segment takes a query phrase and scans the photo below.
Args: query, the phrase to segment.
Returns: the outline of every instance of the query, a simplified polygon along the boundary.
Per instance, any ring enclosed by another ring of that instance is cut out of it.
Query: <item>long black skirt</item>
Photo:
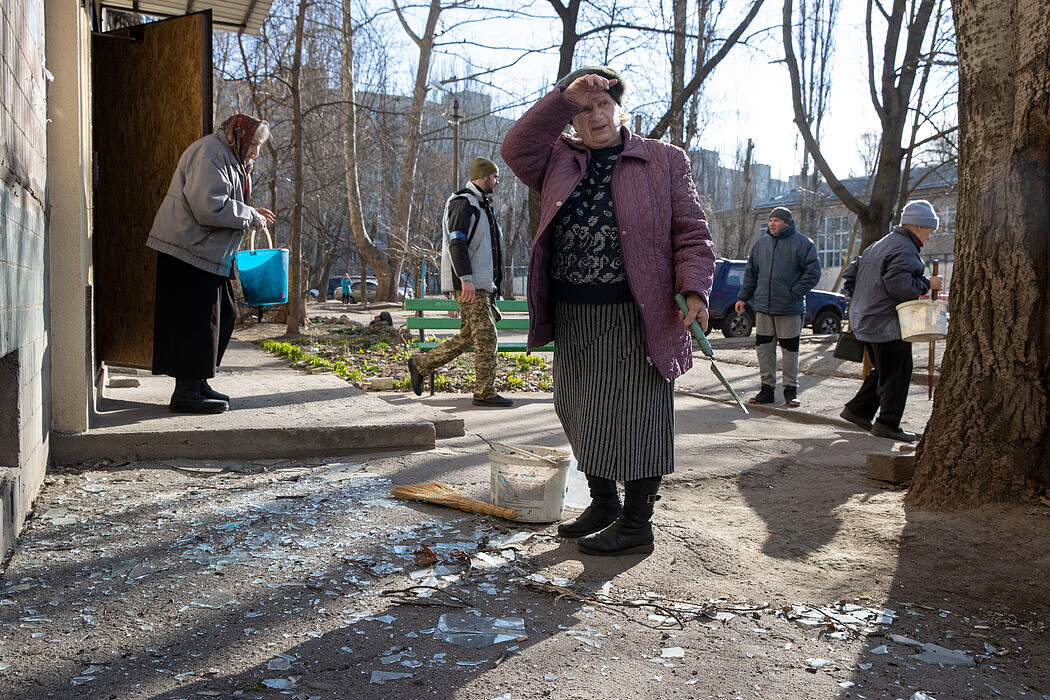
[[[580,468],[584,473],[621,481],[662,476],[674,472],[674,423],[673,382],[666,380],[647,359],[642,318],[634,302],[602,305],[555,303],[554,396],[555,409]]]
[[[158,253],[153,346],[153,374],[163,374],[183,379],[206,379],[214,377],[230,339],[236,320],[236,308],[230,279],[200,269],[164,253]]]

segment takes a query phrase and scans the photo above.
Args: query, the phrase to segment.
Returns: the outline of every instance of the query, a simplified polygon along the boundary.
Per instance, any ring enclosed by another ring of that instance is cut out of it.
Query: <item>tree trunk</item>
[[[305,313],[305,298],[302,280],[302,252],[301,248],[303,211],[302,204],[303,195],[302,114],[301,63],[303,36],[308,0],[299,0],[296,23],[294,56],[291,72],[292,121],[293,189],[293,202],[290,232],[290,252],[288,308],[286,331],[289,335],[297,335],[304,325]]]
[[[1050,227],[1050,65],[1050,35],[1030,29],[1050,24],[1050,5],[1043,0],[953,0],[960,66],[960,184],[955,249],[956,261],[950,298],[951,322],[933,413],[917,452],[917,466],[909,502],[922,507],[969,507],[984,503],[1024,500],[1046,491],[1050,477],[1050,255],[1047,232]]]
[[[680,94],[684,88],[684,77],[687,27],[686,0],[672,0],[673,28],[671,67],[671,95]],[[684,139],[685,125],[683,107],[672,112],[669,130],[670,143],[685,149],[686,145]]]
[[[358,161],[357,152],[358,129],[354,69],[354,51],[353,47],[354,33],[351,10],[351,0],[343,0],[342,67],[342,98],[347,107],[347,116],[343,126],[343,157],[345,165],[345,182],[347,193],[349,227],[361,262],[377,272],[377,278],[386,277],[396,279],[392,263],[386,251],[377,247],[365,228],[357,165]]]
[[[438,19],[443,9],[440,0],[430,0],[429,11],[424,31],[418,38],[409,28],[395,2],[395,8],[405,30],[418,46],[419,54],[412,100],[408,122],[397,201],[395,207],[395,218],[391,243],[395,241],[402,254],[408,249],[411,214],[423,111],[428,88],[427,84],[434,45]],[[397,283],[400,272],[402,257],[395,260],[391,261],[395,268],[395,275],[385,280],[377,274],[377,297],[384,300],[397,301]]]

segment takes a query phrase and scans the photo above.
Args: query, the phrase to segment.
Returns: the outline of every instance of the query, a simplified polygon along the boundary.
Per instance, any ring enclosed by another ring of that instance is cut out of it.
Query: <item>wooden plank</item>
[[[92,35],[92,86],[94,169],[95,176],[93,249],[96,359],[115,365],[151,367],[152,355],[156,253],[144,245],[158,208],[165,195],[177,163],[185,147],[212,129],[212,36],[210,11]]]

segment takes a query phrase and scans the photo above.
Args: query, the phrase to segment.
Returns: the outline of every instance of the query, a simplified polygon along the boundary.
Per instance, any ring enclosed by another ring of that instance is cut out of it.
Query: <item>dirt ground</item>
[[[391,485],[441,479],[469,497],[488,496],[488,459],[474,435],[492,422],[491,413],[465,411],[466,433],[428,452],[347,457],[343,460],[105,464],[54,469],[4,574],[0,596],[0,696],[16,698],[692,698],[1050,698],[1046,637],[1050,600],[1050,508],[1040,503],[955,513],[917,511],[903,503],[907,491],[865,478],[862,455],[842,449],[845,440],[878,440],[860,433],[770,416],[735,424],[734,409],[697,398],[689,381],[677,399],[682,450],[705,447],[667,480],[655,519],[657,549],[650,557],[588,557],[555,535],[554,525],[518,523],[389,497]],[[517,442],[560,446],[563,437],[549,430],[550,394],[527,395],[515,409]],[[813,376],[804,395],[830,407],[849,386]],[[729,373],[734,349],[721,349]]]

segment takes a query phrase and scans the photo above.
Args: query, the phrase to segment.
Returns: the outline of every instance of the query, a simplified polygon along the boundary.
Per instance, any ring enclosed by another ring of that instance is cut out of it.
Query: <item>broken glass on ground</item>
[[[948,666],[974,666],[975,662],[967,653],[960,650],[952,650],[933,643],[926,643],[921,645],[922,653],[910,655],[909,658],[928,664],[934,664]]]
[[[414,677],[412,673],[404,673],[381,671],[372,671],[370,679],[370,684],[383,684],[388,681]]]
[[[526,638],[523,618],[505,618],[487,617],[455,613],[448,613],[440,616],[434,639],[442,640],[464,648],[478,648],[513,641],[520,641]]]

